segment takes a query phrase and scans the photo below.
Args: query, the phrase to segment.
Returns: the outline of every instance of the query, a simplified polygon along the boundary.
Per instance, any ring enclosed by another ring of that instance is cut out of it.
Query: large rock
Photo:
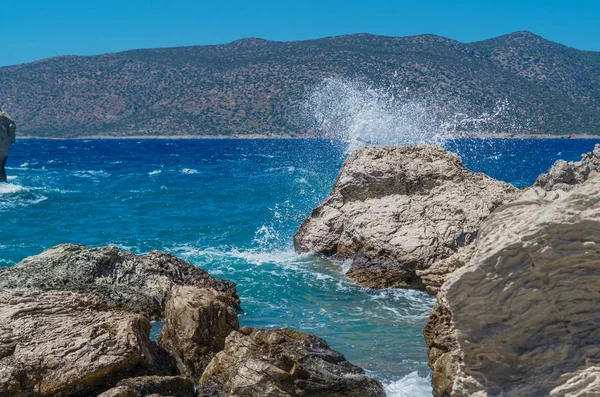
[[[587,180],[592,172],[600,172],[600,144],[596,144],[593,151],[582,155],[580,161],[576,162],[568,162],[564,160],[559,160],[555,162],[548,172],[539,176],[534,185],[542,188],[547,191],[552,191],[559,190],[566,191],[571,190]]]
[[[226,338],[231,332],[239,329],[239,325],[237,315],[234,309],[231,295],[211,289],[201,289],[194,287],[184,286],[174,288],[171,293],[165,309],[166,317],[166,323],[159,336],[159,344],[176,357],[180,371],[190,376],[194,379],[199,379],[204,370],[215,354],[224,348]]]
[[[97,397],[140,397],[150,396],[189,397],[195,397],[194,383],[188,378],[181,376],[142,376],[138,377],[125,379],[119,382],[116,387],[106,391]]]
[[[435,262],[449,257],[474,240],[481,222],[498,206],[515,198],[519,190],[511,185],[466,169],[458,157],[436,146],[423,145],[399,147],[368,147],[357,150],[346,160],[330,196],[314,210],[293,238],[296,249],[301,252],[311,251],[353,261],[347,275],[362,285],[375,288],[396,287],[423,287],[423,281],[416,271],[426,270]]]
[[[67,290],[84,293],[93,292],[98,294],[109,304],[144,314],[151,318],[162,317],[165,303],[173,286],[186,285],[217,290],[230,295],[232,304],[237,306],[239,302],[234,283],[212,277],[206,272],[168,253],[153,250],[147,256],[138,256],[125,252],[121,252],[114,246],[91,248],[80,245],[65,244],[54,247],[38,255],[26,258],[18,264],[10,268],[0,268],[0,288],[32,287],[47,290]]]
[[[0,396],[19,396],[90,395],[113,385],[120,379],[140,373],[170,373],[175,370],[174,362],[149,339],[150,323],[144,316],[108,308],[98,295],[59,291],[42,291],[31,289],[0,289]]]
[[[466,265],[453,273],[438,293],[437,302],[425,329],[425,337],[430,349],[430,364],[434,371],[432,378],[435,396],[585,396],[600,395],[600,344],[600,226],[600,177],[593,178],[553,201],[539,200],[519,200],[496,210],[483,224],[472,257]]]
[[[204,372],[199,385],[199,395],[206,397],[228,396],[269,397],[293,397],[298,396],[327,397],[369,397],[386,396],[379,382],[366,376],[363,370],[347,362],[343,355],[333,350],[321,338],[287,329],[261,330],[244,327],[238,331],[234,331],[227,337],[224,350],[216,355]]]
[[[15,133],[16,127],[14,122],[10,116],[5,112],[0,109],[0,182],[7,182],[7,177],[5,169],[5,165],[7,160],[9,151],[11,144],[15,141],[16,137]]]

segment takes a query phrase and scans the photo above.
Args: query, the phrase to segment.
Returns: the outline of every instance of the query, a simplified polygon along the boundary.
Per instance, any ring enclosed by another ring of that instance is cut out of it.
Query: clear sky
[[[438,34],[464,42],[476,41],[520,30],[529,30],[548,39],[581,49],[600,51],[600,0],[404,0],[386,1],[370,0],[320,1],[252,0],[234,1],[122,0],[118,1],[68,0],[3,0],[0,5],[0,66],[18,64],[58,55],[87,55],[119,51],[127,49],[225,43],[242,38],[255,37],[281,41],[298,40],[353,33],[369,33],[394,36],[404,36],[428,33]]]

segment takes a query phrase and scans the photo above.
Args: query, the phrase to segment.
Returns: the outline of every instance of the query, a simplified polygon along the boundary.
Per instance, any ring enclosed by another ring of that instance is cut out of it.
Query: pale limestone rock
[[[16,128],[15,124],[11,117],[5,112],[0,109],[0,182],[7,182],[7,177],[5,167],[10,147],[14,142],[16,138],[15,132]]]
[[[122,380],[113,388],[99,395],[98,397],[132,397],[159,396],[182,397],[195,397],[194,383],[188,378],[181,376],[139,376],[141,377],[130,378]]]
[[[570,190],[579,185],[587,180],[592,172],[600,172],[600,144],[597,144],[592,152],[586,153],[581,156],[581,160],[577,162],[568,162],[564,160],[557,160],[546,174],[541,174],[537,179],[534,186],[538,186],[547,191],[561,190],[566,191]]]
[[[238,319],[231,296],[225,293],[210,289],[200,289],[196,287],[185,286],[183,287],[174,287],[165,308],[166,322],[159,336],[159,344],[173,355],[177,359],[179,370],[195,379],[199,379],[202,373],[215,354],[223,349],[226,337],[233,331],[239,329]]]
[[[455,254],[454,254],[444,259],[434,262],[429,268],[422,270],[417,270],[416,273],[422,280],[428,293],[435,296],[444,282],[454,271],[463,266],[470,260],[474,250],[474,243],[460,248]]]
[[[520,200],[499,208],[482,224],[472,258],[465,266],[455,271],[444,284],[438,294],[436,305],[425,329],[425,337],[430,349],[430,364],[434,371],[432,380],[435,396],[541,396],[545,395],[576,396],[598,395],[598,364],[600,360],[600,328],[597,323],[600,316],[600,198],[600,178],[596,177],[553,201],[537,200]]]
[[[346,160],[330,196],[314,210],[293,238],[296,249],[301,252],[313,251],[343,259],[353,259],[347,275],[362,285],[375,288],[396,287],[423,287],[422,281],[416,272],[426,270],[435,262],[449,257],[474,240],[480,224],[496,207],[515,198],[519,191],[514,186],[466,169],[458,157],[436,146],[423,145],[392,147],[368,147],[357,150]]]
[[[216,355],[204,372],[199,385],[199,396],[207,397],[226,396],[267,397],[298,397],[302,396],[321,397],[385,397],[382,385],[377,381],[366,376],[363,370],[347,362],[343,355],[331,349],[324,340],[314,336],[287,329],[261,330],[244,327],[238,331],[234,331],[227,337],[224,350]]]
[[[100,297],[92,294],[80,294],[72,292],[44,291],[29,289],[0,289],[0,396],[20,396],[89,395],[116,382],[127,375],[141,371],[149,373],[167,373],[174,369],[174,363],[149,339],[150,323],[146,318],[140,315],[106,308]]]

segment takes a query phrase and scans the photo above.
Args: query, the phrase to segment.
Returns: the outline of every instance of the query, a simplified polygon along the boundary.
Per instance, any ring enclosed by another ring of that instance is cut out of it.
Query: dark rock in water
[[[235,283],[212,277],[206,272],[166,252],[154,251],[143,257],[120,251],[114,246],[91,248],[79,245],[64,244],[54,247],[38,255],[26,258],[18,264],[10,268],[0,269],[0,288],[32,287],[44,290],[61,290],[85,293],[94,292],[103,298],[108,304],[143,314],[152,319],[162,317],[165,305],[172,287],[179,285],[187,285],[202,288],[210,288],[229,295],[231,304],[236,308],[239,304]]]
[[[397,287],[424,288],[430,279],[421,277],[420,272],[428,269],[438,261],[446,259],[474,241],[481,222],[497,207],[516,198],[519,192],[514,186],[466,169],[459,157],[436,146],[421,145],[392,147],[368,147],[357,150],[345,162],[330,196],[313,211],[309,218],[305,220],[294,237],[295,248],[301,252],[311,251],[353,261],[347,275],[363,285],[374,288]],[[446,276],[440,270],[435,278],[430,292],[435,292]]]
[[[382,385],[377,381],[366,376],[363,370],[346,361],[343,355],[330,348],[325,341],[315,336],[287,329],[262,330],[244,327],[238,331],[234,331],[227,337],[224,350],[216,355],[204,372],[199,385],[199,396],[209,397],[224,396],[257,396],[298,397],[302,396],[323,397],[372,397],[385,396]]]
[[[66,291],[42,291],[34,289],[0,289],[0,396],[47,396],[92,395],[109,387],[123,378],[142,374],[173,374],[176,369],[174,360],[154,343],[149,340],[150,324],[145,316],[107,307],[102,298],[95,294],[83,294]]]
[[[125,379],[119,382],[116,387],[109,390],[99,395],[98,397],[139,397],[150,396],[195,397],[194,383],[188,378],[180,376],[143,376],[141,377],[131,378]]]
[[[434,372],[432,378],[434,396],[600,396],[600,373],[599,356],[600,325],[600,176],[596,175],[554,200],[519,199],[498,209],[483,222],[470,259],[447,279],[437,296],[437,302],[425,328],[424,335],[429,348],[429,362]]]
[[[233,308],[231,295],[211,289],[200,289],[195,287],[183,286],[173,288],[165,308],[166,322],[159,336],[159,344],[168,351],[177,359],[180,372],[190,376],[194,379],[199,379],[204,370],[215,354],[224,348],[226,338],[231,332],[239,329],[237,314]]]
[[[9,151],[11,144],[15,141],[16,137],[15,133],[16,127],[15,123],[9,115],[5,111],[0,110],[0,182],[7,182],[7,177],[6,173],[5,166],[8,156]]]
[[[553,191],[558,190],[569,191],[587,180],[591,173],[596,172],[600,172],[600,144],[596,144],[593,151],[582,155],[580,161],[576,162],[568,162],[564,160],[557,160],[546,174],[541,174],[536,181],[534,186],[538,186],[547,191]]]

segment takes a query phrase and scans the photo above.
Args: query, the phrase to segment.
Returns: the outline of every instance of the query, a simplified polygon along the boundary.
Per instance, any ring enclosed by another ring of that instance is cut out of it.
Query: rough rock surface
[[[231,295],[211,289],[202,289],[186,286],[174,288],[166,305],[166,323],[159,336],[159,343],[177,359],[181,373],[185,373],[195,379],[199,379],[202,373],[215,354],[224,348],[226,338],[231,332],[239,329],[239,325],[237,315],[234,309]]]
[[[463,266],[470,260],[474,250],[474,243],[460,248],[455,254],[433,263],[429,268],[422,270],[417,270],[416,272],[423,282],[428,293],[435,296],[445,281],[454,271]]]
[[[178,285],[190,285],[202,288],[210,288],[229,294],[236,305],[240,304],[234,283],[212,277],[206,272],[166,252],[154,251],[145,256],[137,256],[130,253],[121,252],[114,246],[91,248],[80,245],[65,244],[54,247],[38,255],[26,258],[14,267],[0,269],[0,288],[32,287],[47,290],[67,290],[84,293],[95,292],[112,305],[145,314],[150,318],[161,317],[169,293],[172,287]]]
[[[425,270],[437,261],[445,259],[473,241],[481,223],[496,207],[515,198],[519,190],[511,185],[466,169],[458,157],[436,146],[422,145],[399,147],[368,147],[357,150],[346,160],[330,196],[316,208],[294,236],[295,248],[301,252],[311,251],[353,261],[347,275],[362,285],[375,288],[396,287],[423,287],[421,278],[416,274],[416,270]]]
[[[472,258],[465,266],[454,272],[442,287],[424,333],[430,349],[430,364],[434,371],[432,379],[435,396],[584,396],[599,395],[600,329],[598,322],[600,315],[600,187],[600,178],[596,177],[551,202],[540,200],[519,200],[498,209],[483,223]]]
[[[14,122],[8,114],[0,109],[0,182],[7,182],[7,177],[5,169],[5,165],[7,160],[9,151],[11,144],[15,141],[16,137],[15,133],[16,127]]]
[[[593,151],[582,155],[580,161],[576,162],[568,162],[564,160],[560,160],[556,161],[546,174],[541,174],[536,181],[534,186],[538,186],[547,191],[561,190],[566,191],[570,190],[587,180],[592,172],[600,172],[600,144],[597,144]]]
[[[194,383],[188,378],[181,376],[142,376],[138,377],[125,379],[119,382],[116,387],[109,390],[99,395],[98,397],[142,397],[151,395],[154,396],[191,397],[195,397]]]
[[[63,291],[43,291],[31,289],[0,289],[0,396],[36,395],[41,396],[66,395],[88,395],[106,388],[124,377],[134,375],[139,372],[152,373],[169,373],[175,369],[174,362],[149,339],[150,323],[144,316],[107,308],[99,296]]]
[[[324,340],[314,336],[287,329],[262,330],[243,327],[238,331],[234,331],[227,337],[224,350],[216,355],[207,368],[200,381],[199,395],[206,397],[224,396],[275,397],[308,396],[317,397],[340,397],[344,396],[363,397],[386,396],[379,382],[364,375],[364,371],[346,361],[343,355],[331,349]]]

